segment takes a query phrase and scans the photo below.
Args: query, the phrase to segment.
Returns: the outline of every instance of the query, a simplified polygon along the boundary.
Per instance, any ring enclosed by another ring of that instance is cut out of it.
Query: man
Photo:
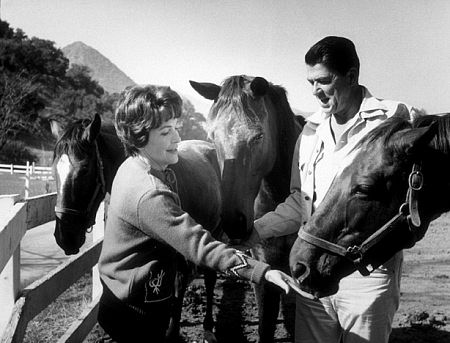
[[[397,102],[377,99],[363,86],[359,85],[359,61],[354,44],[346,38],[330,36],[321,40],[311,47],[305,56],[307,79],[320,106],[319,110],[307,119],[307,123],[297,142],[292,169],[290,196],[272,212],[255,221],[255,229],[247,244],[252,246],[260,239],[284,235],[298,231],[299,227],[305,224],[324,197],[338,169],[343,158],[360,140],[367,133],[386,119],[399,112],[410,117],[410,108]],[[296,310],[296,342],[301,343],[319,342],[336,343],[342,342],[346,343],[367,342],[379,343],[388,342],[394,315],[399,305],[402,251],[366,278],[356,272],[341,280],[339,290],[335,295],[322,298],[317,301],[298,296]]]

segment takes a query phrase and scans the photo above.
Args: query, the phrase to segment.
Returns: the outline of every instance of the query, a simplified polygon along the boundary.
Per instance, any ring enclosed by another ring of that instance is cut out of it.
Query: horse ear
[[[269,85],[268,81],[261,77],[255,77],[252,82],[251,81],[250,87],[252,91],[255,96],[263,96],[266,94],[269,87]]]
[[[60,123],[54,119],[51,119],[50,121],[50,125],[51,131],[53,135],[56,139],[59,139],[63,131],[63,127],[62,127],[61,123]]]
[[[101,125],[101,118],[100,116],[97,112],[90,124],[86,127],[84,132],[83,135],[83,139],[87,140],[88,142],[93,143],[100,131]]]
[[[217,99],[221,89],[221,87],[215,84],[211,83],[200,83],[190,80],[189,82],[190,84],[200,95],[209,100],[215,100]]]
[[[406,148],[405,150],[408,155],[416,155],[425,149],[436,135],[437,133],[438,126],[437,122],[434,122],[428,126],[424,127],[415,128],[407,131],[402,138]]]
[[[395,113],[394,114],[395,117],[402,118],[409,121],[409,120],[413,119],[413,116],[410,112],[405,104],[401,103],[399,103]]]

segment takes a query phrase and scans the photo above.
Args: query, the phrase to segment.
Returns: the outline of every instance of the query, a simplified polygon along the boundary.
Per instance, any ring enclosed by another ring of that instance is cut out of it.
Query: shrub
[[[27,161],[32,162],[36,162],[37,158],[34,154],[29,151],[23,142],[17,141],[13,141],[5,144],[4,148],[0,152],[0,163],[9,164],[16,164],[25,165]]]

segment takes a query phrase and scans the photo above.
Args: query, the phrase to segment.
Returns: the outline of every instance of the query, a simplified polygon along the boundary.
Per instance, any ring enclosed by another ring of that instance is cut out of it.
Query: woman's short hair
[[[144,147],[148,142],[150,130],[159,127],[164,122],[174,118],[180,118],[182,111],[182,98],[168,86],[162,86],[146,85],[144,86],[135,86],[126,88],[122,93],[118,102],[115,114],[115,126],[117,134],[124,145],[126,155],[134,156],[138,153],[138,149]]]
[[[351,68],[356,68],[359,74],[360,63],[354,43],[350,40],[343,37],[329,36],[324,38],[312,46],[305,55],[305,63],[308,65],[313,66],[319,63],[323,64],[330,70],[345,76]]]

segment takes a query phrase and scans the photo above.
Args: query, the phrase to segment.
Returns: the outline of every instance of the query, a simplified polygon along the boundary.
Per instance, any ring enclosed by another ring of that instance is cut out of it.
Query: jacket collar
[[[384,112],[388,111],[388,109],[383,102],[378,99],[372,95],[366,87],[362,86],[363,92],[363,99],[359,110],[357,115],[364,119],[375,117],[380,115],[380,111]],[[307,121],[312,123],[318,125],[325,121],[330,115],[323,112],[319,110],[307,118]]]

